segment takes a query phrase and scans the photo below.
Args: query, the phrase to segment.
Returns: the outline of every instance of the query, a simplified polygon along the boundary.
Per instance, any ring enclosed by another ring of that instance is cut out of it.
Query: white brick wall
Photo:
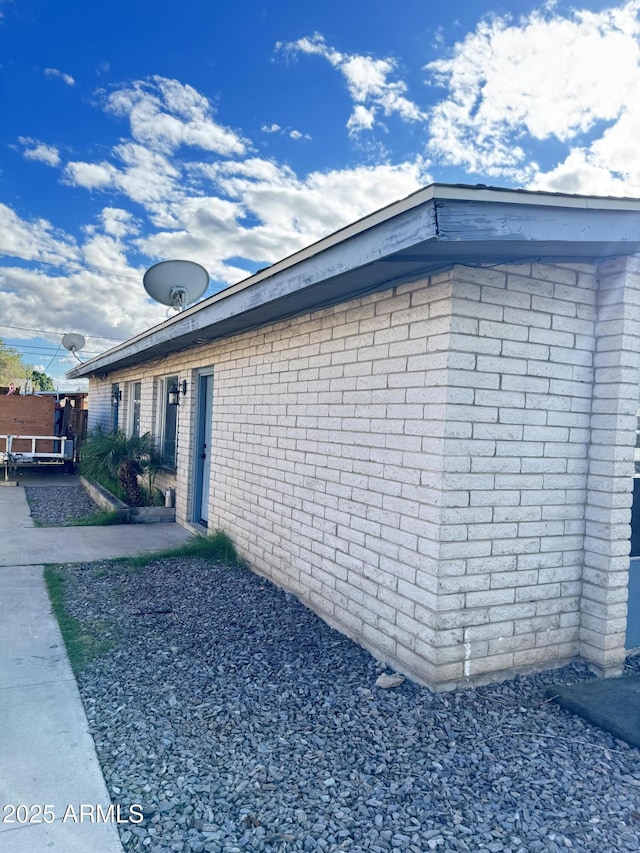
[[[415,613],[416,601],[431,600],[436,593],[435,570],[438,546],[438,499],[442,462],[446,364],[442,337],[449,325],[450,275],[443,275],[426,292],[425,283],[404,287],[293,320],[245,337],[241,349],[235,340],[222,343],[216,352],[213,480],[216,484],[210,509],[215,524],[230,532],[255,567],[298,594],[326,618],[387,659],[398,659],[399,646],[412,652],[421,627]],[[239,360],[251,362],[259,350],[260,375],[237,374]],[[233,422],[233,435],[222,425]]]
[[[631,330],[597,303],[598,268],[587,263],[550,265],[527,263],[486,269],[456,268],[431,278],[295,318],[164,359],[163,374],[178,373],[190,383],[179,410],[177,512],[182,521],[190,521],[197,369],[214,367],[214,392],[210,524],[228,532],[252,567],[303,598],[318,613],[395,666],[437,687],[490,678],[503,671],[556,664],[581,652],[591,660],[619,659],[622,591],[626,583],[623,541],[628,535],[628,452],[622,455],[623,471],[611,463],[621,444],[634,447],[626,414],[611,411],[621,387],[638,397],[637,368],[617,352]],[[143,380],[142,430],[154,429],[157,364],[120,372],[118,381]],[[606,292],[629,283],[636,260],[622,270],[614,263],[605,269]],[[598,393],[592,412],[594,352]],[[605,498],[612,488],[619,497],[612,511]],[[589,554],[582,586],[585,546]]]
[[[97,379],[93,378],[90,382],[88,402],[88,411],[87,422],[88,430],[93,430],[98,426],[104,429],[109,429],[112,424],[111,387],[112,383],[110,379]]]
[[[448,442],[446,458],[457,458],[460,473],[445,476],[444,488],[455,495],[459,506],[485,510],[477,519],[459,510],[458,524],[443,526],[455,541],[445,550],[440,565],[441,585],[455,582],[465,600],[447,613],[438,614],[443,624],[462,626],[463,642],[455,638],[446,653],[451,665],[457,663],[456,678],[560,661],[578,653],[578,624],[565,626],[561,616],[578,613],[587,465],[569,466],[569,461],[585,461],[589,450],[589,416],[579,402],[589,399],[594,338],[596,280],[592,268],[520,264],[495,268],[484,285],[482,271],[454,268],[453,312],[456,318],[479,318],[479,339],[470,334],[452,336],[452,350],[476,354],[464,377],[459,370],[449,372],[450,394],[460,387],[476,389],[470,405],[448,407],[449,426],[461,421],[472,426],[471,435]],[[592,308],[578,319],[577,306]],[[490,319],[482,314],[490,306]]]
[[[588,488],[585,515],[584,564],[581,593],[580,652],[604,675],[619,673],[623,664],[627,612],[626,607],[629,558],[629,531],[636,421],[640,381],[640,260],[636,256],[610,260],[602,265],[597,299],[597,346],[594,358],[595,375],[591,409],[591,443],[588,462]]]

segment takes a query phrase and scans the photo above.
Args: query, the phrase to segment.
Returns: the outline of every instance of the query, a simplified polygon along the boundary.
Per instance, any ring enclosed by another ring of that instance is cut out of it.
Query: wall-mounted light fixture
[[[122,392],[117,384],[113,384],[111,394],[111,402],[112,406],[116,406],[122,399]]]
[[[173,406],[178,406],[179,402],[180,392],[184,396],[187,390],[187,384],[186,380],[181,380],[183,381],[175,382],[168,391],[168,405]]]

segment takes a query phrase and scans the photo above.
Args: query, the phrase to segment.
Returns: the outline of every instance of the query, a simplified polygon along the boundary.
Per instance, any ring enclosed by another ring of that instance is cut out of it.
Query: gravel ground
[[[163,559],[136,571],[109,562],[66,567],[70,610],[96,637],[116,643],[79,675],[79,685],[105,777],[114,802],[125,811],[134,803],[144,807],[145,821],[120,829],[126,851],[481,851],[615,851],[640,849],[640,753],[542,698],[547,684],[577,682],[592,676],[580,665],[483,688],[436,694],[407,680],[392,691],[374,687],[381,669],[370,655],[330,628],[292,597],[245,569],[223,567],[201,559]]]
[[[369,654],[332,629],[292,597],[244,568],[229,568],[201,558],[163,558],[140,570],[115,562],[64,566],[68,608],[98,642],[112,643],[77,678],[111,798],[125,815],[134,803],[143,806],[144,822],[119,826],[126,852],[269,851],[505,851],[593,851],[599,853],[640,850],[640,752],[543,699],[548,684],[575,683],[593,676],[580,664],[483,688],[436,694],[407,680],[389,691],[374,686],[381,668]]]
[[[48,485],[42,486],[25,486],[25,492],[33,520],[42,526],[61,526],[79,518],[85,518],[100,511],[100,507],[92,500],[81,485],[72,485],[58,486]]]

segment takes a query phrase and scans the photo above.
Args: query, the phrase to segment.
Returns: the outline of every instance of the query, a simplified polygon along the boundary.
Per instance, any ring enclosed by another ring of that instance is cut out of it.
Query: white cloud
[[[106,97],[106,109],[115,115],[128,118],[134,140],[157,151],[170,153],[184,145],[226,156],[244,155],[247,150],[247,141],[230,129],[222,126],[214,120],[214,110],[208,99],[193,88],[178,81],[157,76],[144,81],[136,81],[128,87],[116,90]]]
[[[130,212],[120,208],[105,207],[100,215],[100,219],[105,233],[119,239],[139,233],[139,225]]]
[[[193,218],[194,205],[198,209],[201,200],[190,201],[191,218],[186,231],[210,242],[218,251],[226,249],[227,257],[241,256],[259,263],[271,263],[293,252],[380,207],[410,193],[428,181],[424,163],[420,160],[391,166],[385,165],[312,173],[300,179],[290,168],[254,158],[243,163],[228,162],[220,164],[209,173],[217,188],[236,202],[235,223],[227,222],[222,230],[200,228]],[[163,236],[155,235],[156,247]],[[184,222],[184,209],[177,216]],[[243,224],[243,219],[251,221],[250,225]]]
[[[356,134],[363,130],[371,130],[375,122],[375,110],[372,108],[368,108],[362,105],[356,105],[348,121],[347,126],[350,134]]]
[[[102,232],[106,235],[118,241],[122,241],[138,235],[140,230],[140,223],[130,212],[121,208],[109,207],[104,207],[97,217],[96,223],[90,223],[82,227],[82,231],[89,238]]]
[[[19,137],[19,141],[25,148],[23,155],[25,158],[41,162],[54,167],[59,165],[61,160],[59,152],[55,146],[42,143],[36,140],[24,137]]]
[[[117,171],[112,165],[106,162],[100,163],[74,162],[69,162],[65,169],[65,179],[71,184],[83,187],[86,189],[101,189],[114,185]]]
[[[130,246],[152,258],[187,256],[202,262],[225,284],[237,280],[250,270],[240,269],[233,258],[246,258],[252,265],[271,263],[347,223],[418,188],[426,181],[425,164],[421,159],[392,166],[384,164],[325,173],[317,172],[300,179],[288,166],[258,157],[235,158],[206,156],[211,150],[193,143],[189,162],[182,160],[177,151],[168,152],[167,140],[179,138],[162,120],[152,135],[146,120],[141,123],[141,98],[147,108],[156,96],[148,99],[148,84],[135,83],[110,95],[105,109],[123,111],[126,104],[131,119],[132,139],[125,139],[113,148],[110,159],[94,163],[77,161],[67,164],[64,174],[67,182],[89,189],[119,194],[138,204],[147,221],[147,236],[126,235],[131,238]],[[182,116],[192,113],[194,103],[200,111],[206,101],[194,90],[189,90],[186,104],[182,97],[184,88],[177,84],[169,87],[163,80],[163,92],[173,93],[163,101]],[[112,217],[103,220],[103,230],[115,236]],[[309,136],[293,129],[287,134],[297,142]],[[118,228],[126,229],[132,223],[117,219]],[[125,238],[124,230],[116,233]]]
[[[70,74],[64,73],[59,70],[55,68],[45,68],[44,71],[45,76],[60,79],[66,84],[70,86],[74,86],[76,81]]]
[[[8,205],[0,204],[0,232],[2,236],[2,251],[10,255],[15,255],[29,259],[53,261],[61,265],[66,261],[77,261],[79,257],[73,238],[61,230],[56,228],[48,221],[40,218],[29,221],[21,218]]]
[[[637,175],[631,180],[627,177],[615,176],[610,167],[598,162],[586,149],[574,149],[561,164],[545,173],[537,173],[532,180],[530,187],[536,189],[567,193],[622,196],[640,196],[640,181]]]
[[[386,116],[396,113],[403,119],[407,121],[417,121],[425,118],[423,113],[416,104],[404,97],[403,93],[408,89],[403,81],[389,82],[386,78],[395,71],[395,63],[391,60],[375,60],[369,57],[357,56],[350,56],[339,66],[347,81],[351,95],[355,101],[363,104],[369,101],[380,106]]]
[[[137,241],[138,249],[153,258],[188,257],[200,262],[209,269],[212,279],[229,284],[244,278],[253,268],[275,262],[360,217],[415,190],[429,180],[422,162],[312,173],[301,179],[288,167],[256,158],[244,162],[228,161],[214,165],[203,164],[202,169],[216,193],[208,196],[187,196],[171,204],[164,225],[156,220],[156,232]],[[236,258],[247,258],[246,268],[239,267]]]
[[[118,170],[116,181],[118,188],[133,200],[141,204],[162,207],[165,199],[169,201],[176,192],[180,194],[180,183],[181,171],[179,161],[173,161],[163,154],[139,144],[126,142],[114,148],[114,154],[122,164],[122,168]]]
[[[565,17],[555,12],[555,3],[514,23],[510,19],[497,17],[482,21],[475,31],[455,46],[449,57],[426,65],[433,83],[449,88],[449,95],[434,107],[431,113],[429,151],[446,164],[462,166],[471,172],[503,177],[533,186],[579,186],[592,193],[603,186],[603,174],[609,170],[611,188],[631,171],[637,171],[637,156],[629,156],[638,122],[637,92],[640,85],[639,0],[632,0],[622,6],[597,13],[577,11]],[[567,163],[549,171],[547,180],[532,157],[533,143],[554,139],[568,146]],[[602,133],[593,143],[587,136]]]
[[[59,347],[64,331],[81,333],[89,340],[87,348],[97,353],[114,344],[106,338],[118,337],[124,340],[144,327],[161,321],[164,317],[164,311],[147,305],[142,295],[141,271],[130,267],[118,241],[96,231],[82,245],[44,219],[24,220],[5,205],[0,205],[0,230],[3,234],[4,265],[0,269],[0,316],[4,325],[0,330],[2,337],[21,337],[25,340],[34,337],[32,333],[9,327],[25,327],[45,330],[60,329],[60,335],[46,333],[37,337],[44,337]],[[46,361],[47,372],[58,379],[73,365],[64,361],[69,355],[60,346],[60,353]],[[13,266],[10,259],[13,254],[21,260]],[[108,222],[113,216],[107,211],[104,218]]]
[[[0,207],[0,229],[9,236],[6,249],[23,259],[19,266],[7,258],[0,268],[0,316],[17,326],[27,313],[34,328],[51,328],[50,307],[55,298],[56,326],[96,337],[128,337],[164,319],[165,310],[149,303],[141,284],[144,267],[152,261],[184,256],[202,263],[210,272],[213,284],[230,284],[247,276],[256,268],[276,261],[376,209],[422,186],[428,179],[424,160],[297,175],[289,165],[253,155],[250,143],[235,134],[217,136],[216,149],[199,132],[213,122],[206,100],[189,87],[161,85],[156,78],[153,83],[139,82],[114,91],[100,101],[106,112],[130,118],[131,132],[96,161],[78,159],[59,166],[64,183],[110,199],[74,237],[55,229],[49,221],[25,221],[7,206]],[[277,129],[298,142],[305,138],[302,131]],[[136,265],[142,255],[144,266]]]
[[[141,281],[142,270],[137,284],[131,277],[112,272],[102,274],[86,270],[63,275],[19,267],[0,267],[0,314],[5,324],[20,326],[28,325],[32,328],[49,329],[53,326],[93,337],[126,339],[147,326],[164,320],[164,311],[147,308]],[[96,246],[93,255],[102,255],[101,247]],[[55,320],[51,315],[55,303]],[[24,323],[25,317],[29,318],[28,324]]]
[[[91,190],[110,190],[121,192],[133,201],[153,209],[160,210],[174,197],[183,195],[180,182],[181,172],[165,155],[141,145],[130,142],[124,142],[113,149],[115,164],[105,161],[99,163],[79,162],[71,162],[65,167],[64,177],[67,182]]]
[[[0,267],[0,316],[5,324],[12,326],[73,331],[92,338],[91,349],[98,351],[112,344],[106,339],[116,337],[124,339],[164,319],[164,309],[147,304],[142,285],[142,269],[131,266],[127,259],[128,244],[123,240],[133,232],[130,215],[125,211],[107,208],[101,212],[96,226],[87,228],[87,239],[80,242],[56,228],[45,219],[25,220],[8,207],[0,204],[0,230],[3,234],[4,265]],[[56,362],[48,372],[61,374],[67,367]],[[20,265],[11,265],[11,255],[20,257]],[[6,337],[5,327],[0,331]]]
[[[335,68],[341,72],[346,82],[348,91],[355,104],[354,111],[347,124],[350,132],[354,134],[373,127],[374,121],[381,112],[385,116],[396,115],[404,121],[409,122],[422,121],[426,114],[412,101],[405,97],[407,86],[404,81],[389,79],[397,70],[397,62],[391,58],[381,59],[355,54],[344,54],[326,44],[324,37],[317,33],[310,37],[305,37],[286,44],[278,43],[276,49],[284,51],[287,55],[294,56],[299,53],[322,56]],[[366,113],[366,121],[362,120]]]
[[[300,140],[304,140],[308,141],[311,140],[311,136],[298,130],[294,129],[289,132],[289,137],[297,141]]]
[[[255,180],[277,183],[294,176],[294,172],[288,167],[273,160],[268,160],[256,157],[251,157],[241,161],[236,161],[229,163],[219,163],[215,164],[207,163],[198,164],[198,170],[209,179],[215,181],[221,173],[233,172],[233,174]]]
[[[546,172],[539,171],[531,182],[532,188],[568,192],[588,192],[592,194],[640,196],[640,151],[637,141],[640,137],[640,110],[635,103],[631,103],[618,120],[587,147],[575,147],[571,149],[565,160]]]
[[[279,125],[275,123],[268,125],[263,125],[260,130],[265,133],[272,134],[278,133],[281,134],[286,133],[292,139],[297,141],[302,139],[307,140],[311,140],[311,136],[296,129],[285,130]]]

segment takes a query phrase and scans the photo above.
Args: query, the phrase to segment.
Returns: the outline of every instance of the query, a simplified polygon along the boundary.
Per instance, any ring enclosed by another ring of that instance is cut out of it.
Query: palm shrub
[[[98,426],[88,437],[83,445],[80,466],[81,473],[87,478],[99,481],[104,474],[118,482],[124,493],[126,502],[131,506],[146,506],[144,492],[153,495],[153,482],[163,460],[150,433],[139,436],[127,436],[123,431],[105,432]],[[143,490],[138,478],[143,478],[146,482]]]

